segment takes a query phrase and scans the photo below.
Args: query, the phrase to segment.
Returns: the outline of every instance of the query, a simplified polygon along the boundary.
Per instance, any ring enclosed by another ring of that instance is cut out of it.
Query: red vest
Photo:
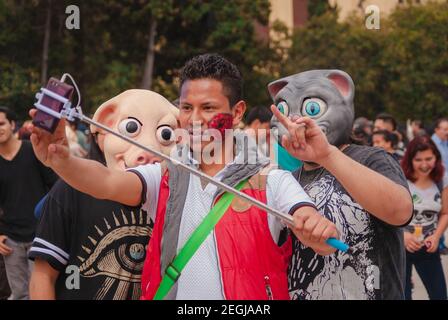
[[[280,248],[273,240],[268,224],[267,213],[254,206],[248,206],[246,202],[235,198],[230,207],[215,227],[215,231],[221,278],[225,298],[231,300],[265,300],[270,299],[289,300],[287,273],[288,262],[292,251],[291,240],[288,236],[288,241]],[[156,219],[151,239],[148,248],[142,276],[142,299],[149,300],[153,298],[161,282],[162,272],[160,264],[161,248],[161,242],[167,201],[169,197],[168,176],[164,175],[161,182]],[[255,177],[261,180],[260,176],[256,175],[248,181],[251,186],[244,186],[242,192],[266,204],[265,179],[263,186],[254,187],[252,182]]]

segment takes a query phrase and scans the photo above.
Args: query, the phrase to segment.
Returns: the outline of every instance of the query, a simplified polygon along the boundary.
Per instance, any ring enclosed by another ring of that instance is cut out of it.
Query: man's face
[[[213,79],[198,79],[196,80],[188,80],[182,85],[179,104],[179,119],[180,127],[189,131],[190,143],[195,144],[202,140],[202,135],[208,128],[209,123],[217,114],[229,114],[233,116],[232,125],[235,126],[239,123],[245,110],[245,106],[244,102],[239,102],[232,109],[227,97],[223,92],[223,88],[221,82]],[[210,142],[204,140],[201,144],[201,149]],[[201,128],[200,133],[198,128]]]
[[[439,125],[435,130],[436,135],[442,140],[448,140],[448,121],[442,121]]]
[[[411,124],[411,128],[413,133],[415,134],[419,132],[420,128],[420,127],[417,123],[413,121]]]
[[[374,131],[385,130],[390,131],[388,132],[393,132],[394,130],[393,126],[392,124],[381,119],[376,119],[374,125]]]
[[[15,123],[10,121],[6,118],[6,114],[2,112],[0,112],[0,144],[3,144],[8,142],[13,135],[13,131],[15,127]]]
[[[391,149],[391,143],[386,141],[383,136],[384,135],[378,134],[374,134],[372,137],[372,143],[374,147],[378,147],[388,151]]]

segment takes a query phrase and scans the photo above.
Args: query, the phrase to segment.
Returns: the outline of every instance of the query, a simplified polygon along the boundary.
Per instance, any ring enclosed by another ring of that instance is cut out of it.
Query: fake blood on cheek
[[[226,136],[225,135],[225,130],[228,129],[232,129],[233,125],[233,116],[232,114],[224,113],[220,113],[215,116],[209,121],[208,126],[209,129],[215,129],[219,131],[222,137]]]

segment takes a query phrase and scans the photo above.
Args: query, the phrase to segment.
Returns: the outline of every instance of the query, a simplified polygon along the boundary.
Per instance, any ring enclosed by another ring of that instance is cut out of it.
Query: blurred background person
[[[270,129],[270,123],[272,116],[272,112],[269,108],[262,106],[257,106],[251,108],[246,117],[245,124],[246,122],[245,131],[246,133],[251,136],[255,139],[260,149],[263,153],[267,155],[269,151]]]
[[[439,151],[441,154],[442,160],[445,170],[447,170],[448,168],[448,118],[441,118],[436,121],[435,126],[434,133],[431,138],[437,147]]]
[[[7,300],[10,296],[11,292],[9,286],[7,278],[5,266],[3,257],[0,253],[0,301],[3,300]],[[0,208],[0,217],[3,213],[1,209]]]
[[[396,134],[398,138],[398,141],[394,152],[403,157],[405,149],[405,144],[403,134],[399,132],[397,122],[393,116],[387,113],[380,113],[375,117],[374,126],[374,131],[385,130]]]
[[[390,132],[386,130],[378,130],[380,131],[375,131],[372,136],[372,145],[383,149],[387,152],[395,159],[399,162],[401,160],[402,156],[396,153],[396,149],[398,142],[398,136],[394,133]]]
[[[71,153],[76,156],[79,157],[85,158],[87,156],[88,152],[80,144],[77,132],[77,124],[76,122],[72,122],[66,121],[66,134],[69,146],[70,152]]]
[[[0,219],[0,253],[4,259],[7,277],[12,294],[10,299],[17,300],[25,300],[29,298],[28,287],[32,264],[27,257],[35,232],[37,220],[34,216],[34,208],[39,201],[48,191],[56,181],[57,177],[52,170],[44,166],[35,156],[30,142],[18,140],[13,133],[16,126],[15,115],[7,107],[0,107],[0,209],[4,212]]]
[[[441,155],[443,165],[446,170],[448,170],[448,118],[439,118],[435,123],[434,129],[434,133],[431,138],[437,147],[437,148]],[[445,238],[443,235],[440,242],[439,248],[442,254],[448,254],[448,249],[445,245]]]
[[[372,145],[372,140],[371,142],[372,136],[373,126],[372,121],[371,121],[364,117],[359,117],[354,121],[353,130],[353,136],[357,143],[364,145]]]
[[[385,130],[392,132],[396,131],[397,127],[397,123],[395,119],[392,115],[385,113],[381,113],[376,116],[374,123],[374,131]]]
[[[414,214],[411,223],[405,227],[404,237],[406,250],[406,282],[405,293],[407,301],[412,299],[411,278],[414,265],[428,293],[429,299],[447,300],[447,290],[439,249],[439,242],[448,225],[448,177],[444,172],[440,153],[435,145],[429,137],[424,137],[418,137],[411,141],[402,161],[402,167],[407,179],[414,206]]]
[[[415,137],[427,135],[427,133],[425,129],[424,130],[423,122],[420,120],[415,119],[411,121],[412,120],[408,119],[406,124],[407,128],[407,136],[409,141],[413,140]]]

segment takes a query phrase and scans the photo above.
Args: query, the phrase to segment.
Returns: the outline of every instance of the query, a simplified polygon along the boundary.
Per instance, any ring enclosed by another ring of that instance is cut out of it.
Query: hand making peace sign
[[[281,113],[275,105],[271,105],[271,110],[280,123],[285,127],[289,134],[282,137],[281,143],[284,148],[294,157],[301,160],[321,164],[330,154],[335,148],[334,146],[330,145],[324,133],[314,120],[307,117],[301,117],[295,116],[290,119]]]

